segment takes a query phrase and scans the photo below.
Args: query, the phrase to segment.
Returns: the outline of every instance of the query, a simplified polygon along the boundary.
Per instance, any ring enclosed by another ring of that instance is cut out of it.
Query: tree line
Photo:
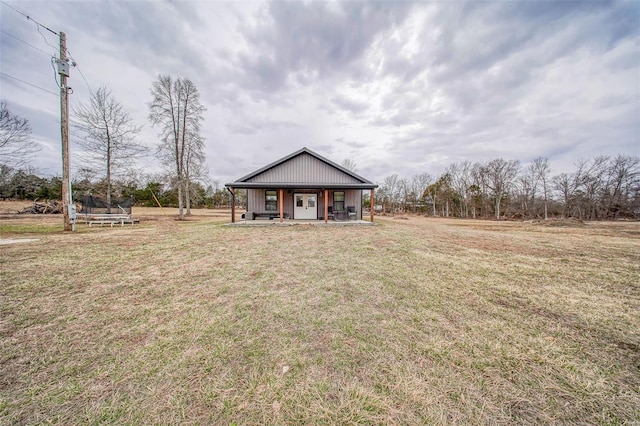
[[[376,210],[389,213],[412,212],[445,217],[480,218],[546,219],[550,217],[570,217],[582,220],[608,220],[640,218],[640,157],[625,155],[603,156],[576,161],[574,171],[552,175],[548,159],[540,157],[523,166],[518,160],[493,159],[486,162],[459,162],[449,165],[443,173],[436,178],[424,172],[405,179],[395,174],[385,177],[376,194]]]
[[[170,174],[131,174],[126,177],[113,179],[108,183],[105,178],[99,178],[91,170],[83,169],[72,178],[73,200],[79,203],[84,195],[93,195],[105,199],[109,190],[113,199],[133,199],[135,205],[147,207],[178,207],[178,189],[175,185],[176,180]],[[23,200],[27,201],[40,200],[61,200],[61,186],[62,180],[59,176],[43,177],[34,169],[29,167],[17,169],[4,165],[0,165],[0,199]],[[230,193],[218,182],[192,182],[189,187],[191,208],[224,208],[230,206]],[[246,204],[246,193],[237,190],[236,197],[236,203],[241,206]]]

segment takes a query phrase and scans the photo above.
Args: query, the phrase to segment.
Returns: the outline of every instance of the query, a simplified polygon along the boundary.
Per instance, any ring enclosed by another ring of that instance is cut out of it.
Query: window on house
[[[345,202],[345,194],[342,190],[342,192],[334,192],[333,197],[334,200],[333,205],[333,210],[336,211],[342,211],[344,210]]]
[[[278,211],[278,198],[277,191],[275,190],[268,190],[266,191],[265,192],[265,211],[269,212],[272,211]]]

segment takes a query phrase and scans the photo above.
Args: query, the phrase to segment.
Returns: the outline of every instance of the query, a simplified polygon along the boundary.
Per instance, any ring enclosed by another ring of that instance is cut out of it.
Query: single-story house
[[[235,221],[235,189],[247,189],[247,211],[244,218],[251,220],[261,217],[271,219],[279,218],[281,223],[284,219],[305,220],[337,220],[362,219],[362,200],[363,190],[369,190],[371,205],[374,205],[374,191],[377,185],[349,170],[321,156],[305,147],[232,182],[225,185],[232,194],[232,221]],[[374,211],[370,208],[370,218],[373,222]]]

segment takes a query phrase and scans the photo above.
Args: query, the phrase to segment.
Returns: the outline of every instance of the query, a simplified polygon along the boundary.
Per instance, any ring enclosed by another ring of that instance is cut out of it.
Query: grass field
[[[183,224],[152,210],[141,210],[142,223],[134,227],[94,228],[80,225],[77,233],[61,233],[61,217],[5,219],[0,225],[0,239],[34,238],[35,242],[0,245],[0,424],[454,424],[638,424],[640,417],[640,223],[528,223],[411,218],[407,220],[380,218],[376,227],[319,227],[307,226],[247,228],[225,226],[228,213],[202,212]]]

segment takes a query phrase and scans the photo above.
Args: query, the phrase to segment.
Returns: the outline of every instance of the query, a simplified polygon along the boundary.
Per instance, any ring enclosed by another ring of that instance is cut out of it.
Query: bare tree
[[[410,183],[412,201],[415,205],[414,206],[414,213],[416,210],[417,204],[424,198],[423,195],[427,187],[431,184],[433,180],[432,176],[427,173],[421,173],[414,175],[411,179],[411,185]]]
[[[528,215],[533,216],[535,215],[534,203],[535,197],[535,188],[530,167],[528,167],[516,178],[515,193],[521,211],[524,216]]]
[[[520,174],[516,177],[515,182],[514,192],[523,216],[534,217],[537,215],[536,202],[536,197],[538,190],[539,179],[533,163],[531,163],[522,170]]]
[[[446,169],[446,173],[450,176],[450,185],[452,190],[459,198],[458,208],[461,217],[468,217],[469,207],[471,200],[470,188],[472,184],[471,181],[471,173],[472,165],[468,160],[460,163],[453,163]]]
[[[576,173],[562,173],[553,177],[552,181],[554,189],[560,193],[562,205],[562,217],[564,218],[571,214],[572,204],[579,186],[579,175]]]
[[[640,157],[632,156],[619,155],[613,159],[609,167],[606,188],[603,194],[604,198],[603,202],[606,206],[606,210],[603,216],[608,219],[616,219],[620,213],[632,214],[632,207],[630,203],[640,188]]]
[[[601,156],[590,159],[581,159],[575,163],[576,169],[573,173],[563,173],[554,177],[552,182],[555,190],[559,192],[563,218],[568,215],[582,219],[596,220],[601,219],[614,219],[622,215],[626,217],[637,217],[640,210],[638,205],[640,190],[640,157],[619,155],[614,158]]]
[[[76,121],[73,126],[80,134],[78,144],[86,150],[83,156],[88,164],[92,165],[96,170],[105,173],[107,206],[111,207],[112,179],[119,173],[131,165],[133,160],[146,150],[135,139],[142,128],[135,124],[120,102],[116,100],[106,87],[100,87],[96,92],[92,93],[88,104],[81,104],[72,111]]]
[[[179,219],[184,219],[183,209],[186,183],[187,161],[190,156],[189,152],[192,146],[191,140],[199,135],[200,129],[200,124],[203,119],[203,113],[206,109],[200,102],[200,95],[195,85],[191,80],[178,78],[174,79],[168,75],[159,75],[158,80],[153,82],[151,92],[153,99],[150,105],[149,119],[155,125],[160,126],[162,139],[157,151],[159,158],[171,169],[178,192]]]
[[[604,186],[604,177],[608,168],[609,156],[599,156],[589,160],[581,160],[578,164],[578,169],[581,170],[581,180],[580,180],[582,192],[581,203],[581,218],[592,219],[598,219],[601,208],[601,203],[600,196]]]
[[[354,160],[347,158],[348,159],[344,159],[340,165],[344,168],[353,172],[357,172],[357,165]]]
[[[201,201],[198,197],[200,196],[198,192],[192,190],[192,183],[197,182],[202,182],[208,179],[206,168],[206,158],[204,150],[204,140],[200,135],[196,134],[186,139],[189,145],[185,157],[185,192],[186,214],[191,216],[191,207],[192,201]]]
[[[31,134],[32,130],[27,119],[14,115],[8,110],[6,102],[2,101],[0,104],[0,164],[10,167],[19,167],[29,160],[30,156],[42,148],[32,139]]]
[[[410,196],[410,184],[408,178],[400,178],[398,181],[398,200],[402,207],[402,212],[406,213]]]
[[[551,169],[547,158],[538,157],[534,159],[534,160],[531,166],[534,172],[538,182],[541,183],[542,187],[544,206],[544,219],[548,221],[548,212],[549,190],[549,176]]]
[[[500,210],[503,197],[507,196],[510,190],[514,180],[517,175],[519,168],[519,160],[506,160],[499,158],[492,160],[484,166],[487,179],[487,186],[492,192],[494,199],[495,207],[494,211],[496,219],[500,219]]]
[[[487,176],[485,168],[483,164],[477,162],[473,164],[471,171],[471,177],[472,183],[470,187],[470,191],[473,205],[472,217],[476,218],[478,208],[479,209],[482,217],[488,217],[488,199],[487,195],[488,191]]]
[[[383,212],[387,212],[387,205],[389,208],[389,212],[395,213],[395,205],[399,202],[400,194],[400,178],[397,174],[393,174],[384,178],[383,182],[378,190],[376,199],[382,206]]]

